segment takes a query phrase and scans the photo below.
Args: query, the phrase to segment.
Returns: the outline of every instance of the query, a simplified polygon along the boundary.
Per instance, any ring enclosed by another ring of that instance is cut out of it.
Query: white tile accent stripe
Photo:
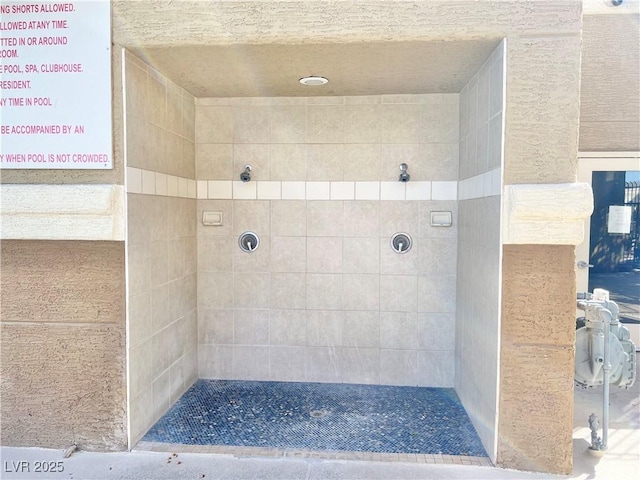
[[[201,181],[197,181],[197,198],[200,199],[207,199],[208,197],[208,186],[207,181],[205,181],[199,180]]]
[[[173,197],[194,198],[207,198],[206,189],[207,182],[196,182],[196,180],[132,167],[126,167],[126,189],[127,193],[132,193]]]
[[[141,194],[142,192],[142,172],[140,169],[132,167],[127,167],[126,171],[127,173],[127,192]]]
[[[380,200],[380,182],[369,181],[367,182],[355,182],[355,200]]]
[[[458,183],[454,181],[443,181],[439,182],[433,182],[433,185],[431,199],[434,200],[446,200],[457,199],[457,195]]]
[[[406,200],[430,200],[432,197],[432,189],[432,182],[424,181],[417,181],[413,182],[406,183]],[[433,182],[436,183],[446,183],[444,182]]]
[[[275,199],[273,200],[281,199],[281,181],[257,181],[257,198],[266,200]]]
[[[330,182],[306,182],[306,200],[330,200]]]
[[[208,196],[202,198],[215,199],[233,199],[232,190],[232,181],[208,181]]]
[[[167,195],[167,175],[162,173],[156,173],[156,195],[160,195],[165,196]]]
[[[285,181],[286,182],[282,182],[282,199],[287,200],[306,200],[306,186],[305,182],[299,181],[293,181],[289,182]]]
[[[188,179],[182,177],[178,177],[178,196],[184,198],[188,198],[189,190],[189,184]]]
[[[380,182],[380,200],[405,200],[406,196],[406,184],[401,182]]]
[[[168,184],[167,195],[170,197],[177,197],[178,195],[178,177],[173,176],[169,175],[167,179],[167,186]]]
[[[155,195],[156,193],[156,184],[155,179],[156,173],[152,171],[142,170],[142,194]]]
[[[233,181],[232,184],[233,185],[232,189],[233,199],[238,199],[253,200],[257,199],[257,193],[256,182],[251,182]]]
[[[489,197],[502,195],[502,178],[501,167],[496,169],[457,182],[458,191],[457,200],[464,200]],[[455,182],[441,182],[444,183],[457,183]]]
[[[193,199],[197,198],[197,188],[196,181],[191,179],[187,179],[187,198],[191,198]]]
[[[355,182],[330,182],[330,194],[331,200],[355,200]]]
[[[460,181],[413,181],[406,183],[399,182],[357,181],[314,182],[294,181],[255,181],[247,182],[224,180],[195,180],[127,166],[127,193],[203,199],[286,200],[462,200],[501,195],[501,168]]]

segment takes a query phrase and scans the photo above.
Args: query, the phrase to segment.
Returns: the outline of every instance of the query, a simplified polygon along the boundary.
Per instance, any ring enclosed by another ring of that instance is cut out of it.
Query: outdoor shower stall
[[[322,86],[305,96],[196,97],[129,51],[123,51],[125,142],[126,147],[129,403],[130,440],[132,447],[197,378],[442,387],[455,387],[491,457],[495,460],[500,302],[500,222],[504,120],[505,42],[498,39],[475,47],[449,85],[427,85],[416,93],[322,95]],[[391,238],[400,231],[412,239],[411,249],[401,255],[391,247]],[[239,248],[239,236],[248,231],[256,233],[260,246],[249,253]],[[398,182],[399,164],[407,164],[410,182]],[[242,183],[239,176],[250,163],[252,180]],[[411,48],[402,44],[388,46],[390,52]],[[443,225],[434,219],[439,215],[452,219]]]
[[[113,1],[114,104],[122,99],[123,107],[114,114],[114,132],[125,132],[121,144],[125,167],[126,206],[128,441],[130,449],[197,379],[212,379],[454,387],[491,459],[500,466],[550,472],[570,472],[575,295],[574,250],[590,203],[584,187],[575,183],[579,110],[581,2],[373,2],[364,7],[358,2],[165,2],[150,8],[139,2]],[[247,231],[259,236],[260,246],[250,253],[241,250],[237,239]],[[399,255],[390,241],[399,232],[412,238],[412,249]],[[298,78],[323,74],[330,82],[317,88],[298,84]],[[408,182],[398,181],[401,172],[411,175]]]
[[[132,448],[199,378],[226,381],[284,381],[288,385],[367,384],[381,390],[390,385],[454,388],[492,461],[502,467],[562,474],[571,473],[576,280],[575,246],[580,244],[593,204],[590,185],[576,181],[579,128],[582,150],[607,150],[607,132],[637,132],[635,111],[625,98],[607,122],[598,115],[609,81],[600,75],[634,63],[608,53],[616,43],[593,33],[591,51],[601,52],[581,80],[583,5],[601,12],[585,23],[614,32],[614,6],[608,2],[511,0],[347,1],[110,1],[111,125],[112,169],[7,169],[2,170],[2,440],[9,445],[114,450]],[[249,253],[240,249],[239,236],[248,232],[259,237],[260,245]],[[326,76],[329,83],[315,87],[298,83],[305,76]],[[610,149],[638,150],[630,140]],[[397,254],[411,238],[411,250]],[[618,122],[621,111],[631,120]]]

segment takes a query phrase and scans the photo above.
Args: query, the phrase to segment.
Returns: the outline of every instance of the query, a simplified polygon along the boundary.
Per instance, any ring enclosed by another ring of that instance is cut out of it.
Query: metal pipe
[[[612,316],[611,312],[607,309],[602,308],[600,312],[604,325],[603,374],[603,420],[602,425],[603,429],[601,447],[599,448],[603,451],[607,449],[608,435],[609,413],[610,376],[612,368],[610,360],[610,348],[609,339]]]

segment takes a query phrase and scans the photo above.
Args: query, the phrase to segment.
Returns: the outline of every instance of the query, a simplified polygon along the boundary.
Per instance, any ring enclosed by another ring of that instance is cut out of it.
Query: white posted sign
[[[631,231],[632,206],[620,206],[610,205],[608,215],[608,233],[629,234]]]
[[[111,68],[110,0],[10,1],[0,0],[0,168],[12,169],[112,169]]]

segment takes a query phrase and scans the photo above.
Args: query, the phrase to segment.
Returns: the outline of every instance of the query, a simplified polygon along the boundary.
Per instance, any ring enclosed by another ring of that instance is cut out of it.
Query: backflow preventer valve
[[[586,315],[577,319],[576,326],[575,367],[574,377],[577,385],[587,388],[603,385],[602,416],[602,438],[597,435],[599,421],[594,412],[588,418],[591,431],[591,445],[588,450],[599,454],[607,450],[609,414],[609,392],[611,384],[621,388],[628,389],[635,383],[636,363],[635,346],[631,340],[628,329],[621,324],[618,318],[619,308],[615,302],[609,300],[609,292],[602,289],[595,289],[593,293],[579,294],[577,305]]]
[[[587,298],[578,300],[577,304],[579,309],[585,311],[585,316],[578,319],[576,334],[575,381],[580,387],[587,388],[602,385],[605,372],[605,337],[608,337],[609,383],[621,388],[629,389],[635,382],[635,346],[631,340],[629,330],[621,324],[618,318],[619,308],[616,303],[608,299],[608,292],[597,288],[593,294],[582,294]]]

